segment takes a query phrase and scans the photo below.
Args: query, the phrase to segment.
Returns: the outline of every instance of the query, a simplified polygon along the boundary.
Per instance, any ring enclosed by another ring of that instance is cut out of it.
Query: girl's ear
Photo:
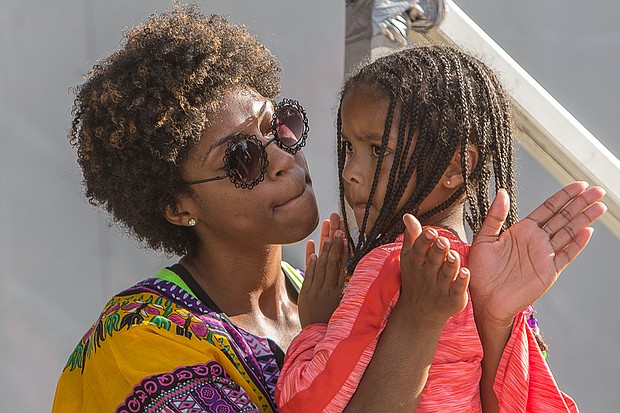
[[[445,188],[454,189],[463,184],[464,181],[463,176],[463,172],[461,166],[461,152],[460,147],[458,147],[442,177],[441,183]],[[466,151],[468,173],[470,173],[477,164],[479,155],[477,147],[471,144],[467,144]]]
[[[188,195],[179,195],[177,198],[175,207],[168,205],[164,208],[164,215],[167,221],[174,225],[183,226],[191,226],[195,225],[195,218],[192,213],[193,203]]]

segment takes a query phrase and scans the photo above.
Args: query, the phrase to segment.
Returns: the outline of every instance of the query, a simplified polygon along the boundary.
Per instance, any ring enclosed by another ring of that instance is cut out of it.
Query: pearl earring
[[[449,180],[447,180],[446,183],[446,185],[451,185],[451,181]]]
[[[192,227],[196,225],[196,219],[192,218],[190,218],[188,222],[188,226]]]

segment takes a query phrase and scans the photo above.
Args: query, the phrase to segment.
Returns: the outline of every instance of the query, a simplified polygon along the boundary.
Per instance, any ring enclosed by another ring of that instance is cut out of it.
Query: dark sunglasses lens
[[[261,172],[262,167],[261,148],[254,142],[246,140],[240,140],[231,147],[228,157],[228,165],[229,171],[233,179],[243,183],[247,183],[257,179]]]
[[[304,127],[303,118],[299,110],[291,106],[283,106],[278,111],[275,118],[275,131],[281,143],[288,147],[294,147],[298,142],[301,139]]]

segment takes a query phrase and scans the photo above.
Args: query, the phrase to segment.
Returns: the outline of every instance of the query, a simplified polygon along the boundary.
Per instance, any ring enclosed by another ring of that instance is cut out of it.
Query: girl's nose
[[[365,170],[364,166],[361,161],[353,155],[347,157],[343,170],[342,174],[342,178],[348,183],[353,184],[363,184],[365,181]]]

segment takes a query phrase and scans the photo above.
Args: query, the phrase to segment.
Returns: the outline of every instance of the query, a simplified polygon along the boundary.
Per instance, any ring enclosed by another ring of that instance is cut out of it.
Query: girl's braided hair
[[[77,160],[82,170],[87,199],[94,205],[103,207],[137,239],[153,249],[180,255],[187,253],[193,241],[191,229],[170,224],[163,215],[167,206],[174,208],[179,194],[191,190],[182,181],[179,168],[188,152],[199,140],[208,123],[208,114],[216,110],[224,93],[238,86],[251,87],[267,98],[275,98],[279,92],[279,64],[271,53],[242,27],[231,24],[219,15],[206,16],[195,5],[174,6],[172,11],[152,15],[147,23],[136,26],[126,33],[123,47],[99,63],[87,74],[85,82],[77,89],[72,113],[74,117],[69,135],[71,144],[77,149]]]
[[[348,270],[351,274],[359,260],[375,247],[392,241],[405,230],[401,217],[406,212],[417,214],[420,205],[437,184],[450,162],[456,150],[460,150],[461,167],[464,183],[450,198],[418,217],[422,222],[463,199],[465,218],[474,234],[479,230],[490,206],[490,191],[504,188],[510,196],[510,211],[503,230],[517,222],[518,214],[515,198],[516,185],[513,163],[514,150],[512,134],[511,111],[508,98],[498,79],[487,66],[474,57],[455,47],[439,45],[424,45],[410,48],[383,57],[363,67],[344,84],[340,99],[357,88],[375,88],[380,97],[390,100],[381,146],[386,147],[391,126],[398,127],[398,138],[382,207],[372,228],[365,230],[369,211],[367,207],[357,243],[353,241],[346,214],[342,175],[346,159],[346,148],[342,138],[342,123],[339,109],[337,125],[338,165],[340,180],[340,201],[352,255],[347,264]],[[479,156],[477,164],[469,171],[466,154],[468,143],[478,148]],[[381,170],[382,158],[378,159],[368,204],[372,202]],[[416,185],[408,199],[403,200],[408,183],[415,175]],[[405,206],[396,210],[402,199]]]

